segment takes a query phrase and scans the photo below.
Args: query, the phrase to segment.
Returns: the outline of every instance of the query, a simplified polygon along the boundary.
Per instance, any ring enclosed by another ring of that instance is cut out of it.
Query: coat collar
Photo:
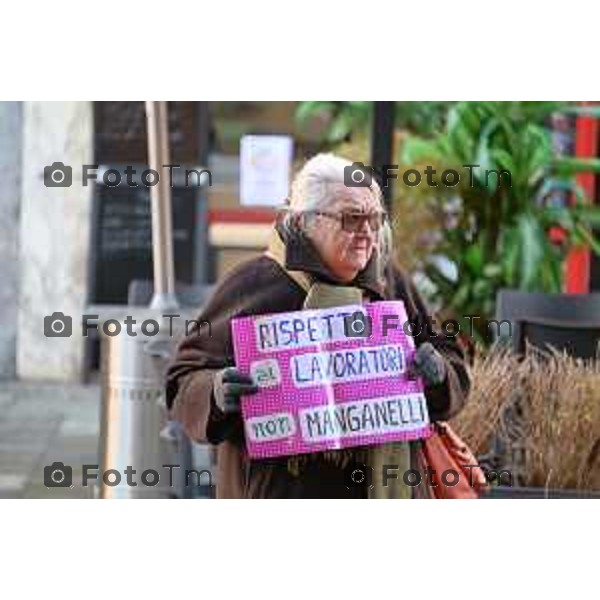
[[[314,245],[300,228],[288,229],[278,222],[275,227],[285,247],[285,268],[291,270],[304,271],[316,279],[329,283],[340,285],[340,282],[335,280],[328,268],[326,267]],[[345,285],[359,287],[368,291],[378,300],[384,299],[385,291],[385,282],[378,279],[378,267],[376,254],[374,253],[364,269],[359,273],[353,281]]]

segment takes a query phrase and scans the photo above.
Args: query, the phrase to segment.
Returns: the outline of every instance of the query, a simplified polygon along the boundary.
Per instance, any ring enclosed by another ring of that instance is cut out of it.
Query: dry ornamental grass
[[[525,485],[559,489],[600,490],[600,361],[576,359],[555,351],[542,351],[529,347],[523,357],[516,356],[507,348],[495,347],[484,354],[480,349],[476,352],[472,367],[472,390],[466,408],[451,422],[457,431],[478,455],[489,452],[495,433],[508,444],[516,444],[522,448],[523,463],[520,467]]]

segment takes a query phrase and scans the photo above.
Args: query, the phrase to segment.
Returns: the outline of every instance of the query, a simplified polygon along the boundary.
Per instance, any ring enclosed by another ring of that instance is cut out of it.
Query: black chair
[[[580,294],[554,294],[530,293],[511,290],[500,290],[497,299],[496,319],[500,322],[509,320],[511,328],[512,347],[516,352],[523,353],[526,342],[545,350],[550,346],[577,358],[597,358],[600,341],[600,293]],[[500,339],[507,339],[506,324],[500,327]]]

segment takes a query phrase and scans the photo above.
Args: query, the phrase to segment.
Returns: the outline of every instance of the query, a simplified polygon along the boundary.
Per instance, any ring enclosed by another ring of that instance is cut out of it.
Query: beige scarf
[[[309,461],[326,460],[341,468],[354,461],[367,464],[373,469],[373,485],[369,490],[369,498],[411,498],[411,488],[402,482],[403,473],[410,469],[410,443],[400,442],[373,447],[336,450],[296,456],[288,458],[288,471],[297,477]],[[271,237],[266,255],[279,264],[289,277],[307,292],[303,308],[325,308],[364,303],[366,299],[363,290],[357,287],[333,285],[315,281],[304,271],[290,270],[285,267],[285,246],[275,230]],[[398,479],[389,479],[385,488],[383,485],[382,476],[385,465],[393,465],[395,470],[388,471]]]

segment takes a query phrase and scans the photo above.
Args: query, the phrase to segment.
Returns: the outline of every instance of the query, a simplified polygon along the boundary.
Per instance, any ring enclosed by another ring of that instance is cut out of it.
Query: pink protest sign
[[[408,380],[405,373],[414,353],[414,340],[403,332],[403,325],[407,320],[404,304],[397,300],[360,305],[272,314],[234,319],[232,325],[236,365],[241,371],[251,374],[260,391],[241,400],[248,451],[251,457],[262,458],[305,453],[429,437],[431,430],[421,380]]]

